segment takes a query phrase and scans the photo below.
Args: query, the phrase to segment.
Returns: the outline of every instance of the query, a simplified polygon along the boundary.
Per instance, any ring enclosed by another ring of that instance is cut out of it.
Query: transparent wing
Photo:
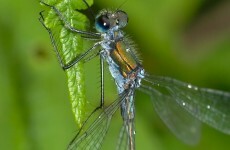
[[[117,150],[135,150],[135,131],[134,120],[125,120],[124,122],[123,120],[123,125],[120,131],[119,137],[118,139],[118,143],[116,147]]]
[[[121,128],[118,140],[118,144],[117,145],[116,150],[128,150],[128,143],[127,145],[128,141],[128,136],[125,129],[125,126],[121,126],[123,127]]]
[[[142,85],[140,89],[142,91],[147,94],[151,95],[152,100],[154,108],[157,113],[170,130],[175,134],[177,138],[188,144],[193,145],[197,143],[199,141],[200,137],[200,121],[195,118],[192,116],[174,101],[172,97],[164,95],[150,86],[148,86]]]
[[[79,131],[84,133],[78,133],[78,134],[72,141],[68,147],[68,150],[74,150],[78,149],[83,150],[81,149],[93,150],[97,150],[101,148],[101,145],[108,130],[110,125],[111,119],[112,118],[114,114],[120,106],[120,105],[127,94],[128,93],[123,93],[125,94],[120,95],[120,97],[111,104],[101,112],[101,113],[91,125],[88,125],[89,122],[85,122],[87,123],[82,127],[83,128]]]
[[[164,105],[159,103],[169,102],[170,105],[175,106],[175,102],[178,106],[176,106],[179,109],[183,109],[190,113],[192,116],[224,133],[230,134],[230,93],[209,89],[201,88],[173,79],[167,77],[163,77],[146,75],[145,79],[143,80],[143,84],[147,87],[151,87],[149,91],[153,92],[153,102],[159,104],[163,106]],[[181,136],[179,133],[175,133],[176,135]],[[166,121],[168,117],[164,116]],[[158,102],[161,100],[166,102]],[[158,113],[160,114],[163,112],[159,111]],[[166,105],[168,104],[163,104]],[[157,107],[159,106],[154,106]]]

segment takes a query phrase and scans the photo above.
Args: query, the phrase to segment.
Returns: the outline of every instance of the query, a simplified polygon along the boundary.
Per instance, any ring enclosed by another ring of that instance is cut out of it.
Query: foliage
[[[64,22],[60,20],[60,16],[58,17],[57,13],[52,9],[50,9],[48,14],[45,18],[45,25],[52,31],[55,36],[53,44],[61,45],[57,47],[62,60],[66,65],[70,62],[76,57],[84,52],[84,42],[82,39],[81,35],[72,32],[64,27]],[[76,122],[80,128],[82,124],[86,117],[85,113],[86,105],[85,91],[84,80],[84,72],[83,63],[79,62],[72,67],[66,70],[67,77],[68,81],[68,85],[71,103],[72,105],[72,110],[75,116]],[[89,21],[86,16],[75,10],[88,9],[86,5],[83,1],[79,0],[78,1],[74,0],[64,0],[60,1],[46,0],[45,3],[51,5],[55,6],[61,13],[63,18],[72,26],[76,29],[86,31],[89,25]],[[89,6],[92,5],[92,0],[88,1]]]

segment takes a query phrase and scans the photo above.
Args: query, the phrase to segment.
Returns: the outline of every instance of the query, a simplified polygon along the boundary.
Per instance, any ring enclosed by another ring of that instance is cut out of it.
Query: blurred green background
[[[8,1],[0,0],[0,7],[0,105],[0,149],[19,150],[32,150],[65,149],[69,142],[76,132],[76,128],[69,101],[66,79],[65,74],[60,67],[53,52],[49,38],[47,33],[38,20],[39,12],[44,9],[40,6],[38,1],[32,0]],[[195,0],[191,1],[179,0],[152,0],[138,1],[112,0],[106,1],[100,0],[96,0],[93,9],[96,12],[102,8],[110,8],[115,9],[119,7],[124,10],[129,14],[129,22],[128,26],[125,30],[133,39],[137,45],[139,53],[143,61],[143,64],[147,71],[153,74],[168,76],[200,86],[223,90],[230,91],[230,0]],[[137,149],[160,150],[201,150],[205,149],[214,150],[221,150],[228,149],[230,145],[230,136],[221,133],[205,125],[203,127],[201,140],[199,144],[194,146],[187,145],[178,140],[167,128],[161,121],[154,111],[149,98],[138,91],[136,100],[137,114]]]

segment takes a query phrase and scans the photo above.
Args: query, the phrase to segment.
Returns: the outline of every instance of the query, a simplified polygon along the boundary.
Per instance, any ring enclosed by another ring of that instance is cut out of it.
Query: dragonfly
[[[135,92],[138,90],[150,95],[154,109],[169,129],[182,141],[189,144],[193,144],[199,141],[200,126],[202,122],[226,134],[230,134],[230,93],[206,88],[202,88],[167,77],[157,76],[148,74],[143,67],[142,64],[135,51],[135,47],[132,45],[133,41],[126,36],[122,29],[128,25],[128,16],[125,11],[118,9],[114,11],[106,10],[101,10],[95,18],[95,28],[97,32],[91,32],[79,30],[70,25],[65,19],[59,10],[54,6],[41,2],[42,3],[53,10],[62,22],[66,29],[74,33],[79,34],[88,39],[96,40],[92,47],[85,51],[85,52],[66,64],[61,63],[62,68],[65,70],[70,68],[80,61],[85,61],[89,59],[87,56],[94,57],[99,56],[100,60],[101,84],[101,97],[100,106],[95,109],[84,123],[77,134],[70,143],[68,147],[69,150],[76,149],[101,149],[103,142],[110,127],[110,124],[116,111],[120,108],[123,124],[120,131],[120,135],[118,140],[117,149],[122,149],[135,150],[135,137],[136,133],[135,128]],[[108,106],[104,107],[104,65],[107,64],[111,75],[116,85],[119,97]],[[88,121],[98,109],[103,110],[90,125],[87,125]],[[51,30],[46,27],[49,33],[55,49],[58,53]],[[82,1],[88,6],[86,0]]]

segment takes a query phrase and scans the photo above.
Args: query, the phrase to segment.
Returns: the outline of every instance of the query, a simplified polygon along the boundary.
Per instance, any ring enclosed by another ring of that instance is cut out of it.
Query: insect
[[[59,10],[54,6],[41,2],[45,5],[51,8],[57,15],[67,29],[74,33],[79,34],[88,38],[97,40],[92,47],[68,63],[60,65],[65,69],[69,69],[80,61],[84,60],[87,56],[96,51],[96,56],[99,55],[101,68],[101,105],[95,109],[85,122],[75,137],[70,143],[68,149],[100,149],[110,125],[111,120],[115,112],[120,108],[123,122],[117,146],[117,149],[124,149],[135,150],[135,126],[134,122],[135,118],[135,91],[139,90],[151,96],[152,102],[156,111],[160,117],[174,134],[180,139],[186,143],[196,143],[199,138],[199,134],[200,121],[205,123],[218,130],[226,134],[230,134],[230,93],[209,89],[197,87],[171,78],[151,75],[145,71],[134,50],[131,40],[127,38],[122,30],[128,24],[128,16],[124,11],[120,10],[111,11],[107,10],[102,10],[95,18],[95,28],[97,32],[96,33],[79,30],[71,26],[65,19]],[[116,100],[115,100],[107,107],[104,106],[104,65],[105,61],[109,68],[109,71],[115,82],[119,96]],[[88,120],[98,109],[102,109],[101,114],[95,119],[93,123],[86,127]],[[52,33],[47,27],[47,29],[52,37]],[[87,2],[83,0],[85,3],[87,6]],[[183,129],[183,133],[179,131]],[[96,49],[100,47],[99,51]]]

